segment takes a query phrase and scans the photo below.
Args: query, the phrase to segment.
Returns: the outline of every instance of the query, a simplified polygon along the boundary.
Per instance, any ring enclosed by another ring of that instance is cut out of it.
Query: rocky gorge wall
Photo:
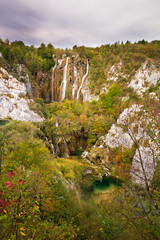
[[[156,120],[153,113],[153,115],[146,111],[142,105],[133,104],[130,108],[127,108],[122,112],[117,120],[117,123],[112,125],[112,126],[108,133],[100,138],[90,151],[86,151],[83,153],[83,157],[91,162],[95,164],[99,164],[103,165],[112,172],[115,161],[121,168],[121,160],[123,163],[124,159],[123,158],[125,154],[131,150],[133,155],[131,163],[130,174],[132,181],[145,186],[146,182],[149,184],[151,183],[158,160],[160,160],[160,153],[159,136],[160,130],[159,128],[160,114],[156,115]]]
[[[76,99],[80,99],[81,101],[90,100],[95,98],[95,96],[91,96],[91,92],[87,91],[87,97],[86,94],[85,88],[86,86],[86,82],[89,82],[90,79],[89,64],[86,59],[79,58],[78,55],[74,56],[68,57],[68,63],[66,67],[67,58],[66,57],[62,59],[55,59],[56,65],[55,69],[54,67],[53,80],[53,90],[50,91],[53,93],[53,98],[52,96],[53,101],[60,101],[62,100],[61,95],[62,82],[66,71],[66,87],[65,98],[72,99],[72,100]]]
[[[81,58],[77,55],[72,55],[68,57],[68,61],[66,55],[61,59],[55,56],[54,57],[55,64],[52,69],[50,73],[45,73],[39,72],[32,82],[32,94],[33,98],[43,98],[47,102],[59,101],[57,102],[63,101],[62,97],[62,93],[64,77],[65,76],[66,81],[65,98],[72,100],[76,99],[80,99],[82,101],[90,101],[96,99],[96,101],[99,97],[92,94],[89,88],[90,78],[90,69],[89,62],[87,62],[87,59]],[[67,67],[66,65],[67,62]]]

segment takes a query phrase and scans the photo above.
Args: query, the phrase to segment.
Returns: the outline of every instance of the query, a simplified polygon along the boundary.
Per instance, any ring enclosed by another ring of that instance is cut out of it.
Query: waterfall
[[[77,76],[77,70],[75,65],[74,67],[74,75],[75,81],[72,88],[72,99],[76,98],[75,97],[75,93],[77,89],[78,85],[77,84],[77,79],[78,81]]]
[[[57,157],[53,143],[49,143],[51,142],[49,140],[47,136],[46,139],[46,140],[49,144],[52,150],[53,155],[55,155]]]
[[[89,68],[89,64],[87,59],[87,67],[86,72],[82,79],[82,81],[77,93],[77,99],[79,99],[79,97],[80,91],[83,85],[83,83],[85,79],[88,74]]]
[[[53,143],[51,143],[51,146],[53,155],[55,155],[55,151]]]
[[[67,57],[66,64],[64,70],[63,80],[62,81],[60,87],[60,101],[63,101],[65,98],[66,91],[67,81],[67,73],[68,61],[69,57]]]
[[[63,138],[65,149],[65,157],[69,157],[69,150],[65,139]]]
[[[109,172],[109,170],[106,166],[102,165],[102,167],[105,171],[105,175],[103,176],[108,176]]]
[[[58,61],[59,67],[63,66],[62,65],[62,61],[64,60],[60,59]]]
[[[57,65],[56,63],[55,65],[52,69],[52,95],[51,102],[53,102],[53,92],[54,94],[53,88],[54,76],[54,72]]]
[[[58,127],[59,125],[57,120],[55,123],[55,127]]]

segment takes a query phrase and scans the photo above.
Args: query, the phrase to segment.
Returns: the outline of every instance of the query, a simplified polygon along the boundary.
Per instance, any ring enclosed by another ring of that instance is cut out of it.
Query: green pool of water
[[[0,120],[0,126],[6,125],[9,121],[7,120]]]
[[[105,192],[111,187],[113,186],[115,187],[119,187],[121,186],[121,182],[117,179],[112,177],[103,177],[102,181],[94,181],[93,184],[93,193],[96,194],[100,193]]]

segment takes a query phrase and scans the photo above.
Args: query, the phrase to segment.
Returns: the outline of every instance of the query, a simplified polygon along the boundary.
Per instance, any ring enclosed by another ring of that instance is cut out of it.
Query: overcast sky
[[[160,40],[160,0],[42,0],[0,0],[0,38],[12,40],[21,40],[28,44],[33,44],[37,46],[43,42],[47,44],[51,43],[56,47],[70,48],[76,44],[78,46],[82,45],[94,47],[104,44],[113,43],[117,41],[121,41],[125,42],[128,40],[132,42],[144,39],[149,41],[154,40]]]

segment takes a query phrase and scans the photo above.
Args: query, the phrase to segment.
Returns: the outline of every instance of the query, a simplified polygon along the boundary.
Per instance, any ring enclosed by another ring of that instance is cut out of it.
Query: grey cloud
[[[7,2],[0,3],[0,25],[3,26],[14,28],[18,28],[22,31],[24,26],[25,30],[32,28],[33,24],[37,21],[38,17],[40,18],[36,12],[30,9],[25,9],[23,5],[19,4],[16,5],[14,4],[10,6]]]
[[[160,39],[160,0],[80,0],[46,0],[42,2],[38,0],[1,0],[0,5],[0,33],[1,37],[7,37],[11,39],[20,39],[33,44],[39,44],[42,42],[48,43],[50,42],[59,47],[70,47],[76,44],[81,45],[94,46],[117,41],[124,41],[129,40],[134,42],[143,38],[150,41],[156,37]]]

